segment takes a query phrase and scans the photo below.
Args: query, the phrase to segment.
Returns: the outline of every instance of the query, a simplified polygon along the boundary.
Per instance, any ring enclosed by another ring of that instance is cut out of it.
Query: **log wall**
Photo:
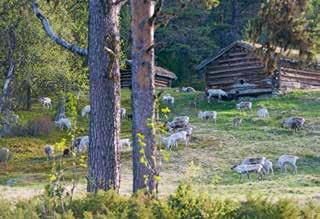
[[[279,66],[272,76],[266,73],[265,74],[264,64],[260,58],[261,57],[254,52],[254,48],[249,44],[244,42],[238,41],[223,49],[214,57],[204,61],[196,68],[200,73],[204,73],[207,88],[222,89],[230,93],[237,93],[241,96],[255,96],[263,94],[270,94],[276,89],[309,89],[320,88],[320,65],[316,63],[306,66],[303,62],[285,57],[281,58]]]
[[[121,70],[121,87],[130,87],[131,85],[131,73],[130,69],[125,69],[127,70]],[[165,77],[156,75],[155,80],[155,86],[158,87],[170,87],[172,82],[172,79]]]
[[[239,46],[235,46],[216,60],[206,66],[205,73],[205,77],[207,88],[222,89],[230,93],[239,93],[239,95],[257,95],[271,93],[273,89],[272,78],[264,73],[264,66],[259,58],[258,58],[251,52]]]
[[[312,70],[292,68],[291,68],[287,66],[285,67],[281,67],[280,84],[280,88],[283,89],[311,89],[320,88],[320,72],[315,71],[317,70]]]

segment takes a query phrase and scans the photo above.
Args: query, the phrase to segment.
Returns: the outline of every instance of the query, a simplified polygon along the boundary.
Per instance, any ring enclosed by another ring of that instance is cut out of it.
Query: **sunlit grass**
[[[161,172],[160,191],[163,196],[172,192],[181,181],[187,181],[193,184],[195,188],[213,195],[234,196],[240,198],[250,191],[266,195],[270,194],[275,196],[294,195],[299,198],[312,196],[320,187],[320,141],[319,137],[320,131],[320,92],[294,92],[287,95],[278,97],[253,99],[253,112],[239,112],[235,107],[236,101],[226,102],[213,102],[209,104],[200,92],[188,94],[177,93],[174,89],[168,89],[163,93],[169,93],[175,97],[175,105],[171,108],[170,119],[179,115],[190,115],[190,122],[194,129],[194,135],[190,147],[186,149],[180,146],[178,150],[174,149],[171,152],[170,161],[164,162]],[[51,170],[51,166],[44,156],[43,149],[44,144],[53,144],[69,136],[64,132],[56,129],[48,136],[42,136],[38,138],[26,137],[0,139],[0,144],[9,147],[15,156],[10,165],[8,173],[0,167],[0,184],[6,184],[8,179],[16,179],[16,186],[23,186],[34,187],[45,184],[47,180],[47,173]],[[232,165],[240,162],[243,158],[251,156],[265,156],[273,161],[275,166],[277,158],[283,154],[293,154],[299,156],[298,167],[298,175],[293,175],[289,173],[281,175],[275,167],[275,176],[266,176],[263,181],[259,181],[253,176],[250,182],[245,177],[241,183],[238,175],[229,170]],[[132,180],[131,174],[131,152],[126,152],[121,155],[122,166],[122,192],[130,192]],[[306,128],[296,133],[281,127],[281,121],[291,116],[302,116],[306,118]],[[31,112],[22,111],[18,113],[23,122],[44,115],[55,116],[55,110],[45,110],[36,102]],[[217,125],[210,121],[204,121],[197,118],[198,110],[214,110],[218,112]],[[128,113],[132,112],[129,90],[122,90],[122,107],[126,108]],[[131,120],[124,119],[121,125],[121,134],[122,138],[131,136]],[[270,118],[258,119],[255,115],[259,104],[269,108]],[[243,117],[243,126],[232,128],[232,119],[237,116]],[[83,129],[85,134],[88,129],[88,119],[79,117],[79,124]],[[189,168],[191,161],[198,169],[197,176],[191,176]],[[85,183],[86,170],[82,168],[77,173],[81,178],[81,182]],[[189,105],[197,96],[197,109]],[[79,110],[88,103],[87,99],[81,101]],[[66,160],[66,166],[70,168],[73,157]],[[66,173],[66,178],[71,179],[71,173],[70,169]]]

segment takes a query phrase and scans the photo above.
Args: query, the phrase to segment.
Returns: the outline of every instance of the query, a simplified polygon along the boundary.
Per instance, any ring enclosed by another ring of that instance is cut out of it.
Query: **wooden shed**
[[[284,59],[284,57],[281,61],[280,68],[280,73],[278,82],[279,84],[279,88],[284,90],[297,89],[320,89],[320,65],[316,63],[312,65],[302,67],[300,63],[298,61],[291,59]]]
[[[307,67],[300,67],[302,66],[300,62],[292,58],[282,57],[278,69],[281,71],[274,74],[267,74],[265,71],[265,67],[261,57],[253,50],[260,45],[255,45],[242,41],[238,41],[231,44],[227,47],[223,49],[215,56],[207,59],[197,66],[196,70],[204,77],[207,88],[222,89],[230,93],[236,93],[242,96],[256,96],[266,94],[271,94],[276,89],[310,88],[320,88],[320,74],[319,65],[315,64]],[[297,51],[293,51],[293,53],[297,53]]]
[[[164,68],[157,66],[155,66],[155,86],[158,87],[171,87],[172,83],[172,81],[177,79],[176,75],[172,72]],[[131,70],[130,61],[128,61],[128,63],[125,69],[121,69],[121,87],[130,87],[131,85]]]

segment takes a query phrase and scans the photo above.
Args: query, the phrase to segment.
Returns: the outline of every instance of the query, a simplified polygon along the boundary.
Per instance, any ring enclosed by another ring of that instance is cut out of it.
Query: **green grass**
[[[235,102],[213,102],[208,104],[202,93],[186,94],[176,93],[174,89],[168,89],[163,93],[171,93],[175,98],[175,106],[171,108],[170,118],[180,115],[190,115],[190,122],[194,129],[194,135],[189,149],[180,147],[171,151],[170,160],[163,163],[161,175],[160,190],[162,195],[167,195],[174,190],[181,181],[186,181],[193,184],[198,191],[206,191],[210,194],[230,197],[243,198],[247,193],[251,192],[278,197],[287,196],[305,199],[314,195],[320,188],[320,151],[319,147],[320,139],[320,92],[306,92],[296,91],[284,96],[257,99],[253,100],[253,112],[240,112],[235,109]],[[50,136],[43,136],[39,138],[6,138],[0,139],[0,144],[8,146],[14,152],[14,159],[10,164],[9,172],[0,169],[0,184],[5,184],[8,179],[16,179],[16,187],[24,186],[33,187],[46,183],[47,175],[51,168],[50,164],[46,160],[43,153],[43,146],[48,143],[59,142],[61,138],[66,138],[67,134],[55,129]],[[283,154],[293,154],[301,158],[298,162],[298,175],[293,175],[289,173],[280,175],[279,170],[275,169],[275,176],[266,176],[263,181],[257,181],[253,175],[251,183],[246,179],[239,183],[239,176],[230,170],[231,166],[240,162],[243,158],[251,156],[265,156],[273,161],[274,166],[278,157]],[[131,154],[127,152],[121,156],[122,164],[122,192],[126,193],[131,191]],[[291,116],[303,116],[306,120],[306,127],[297,133],[280,127],[281,120]],[[47,114],[53,117],[55,110],[44,110],[39,104],[35,104],[31,112],[17,112],[23,122],[39,116]],[[210,121],[203,121],[197,118],[198,110],[214,110],[218,112],[217,125]],[[257,119],[255,115],[259,104],[269,108],[270,118],[264,119]],[[122,90],[122,105],[130,114],[130,90]],[[131,137],[131,122],[125,119],[122,123],[121,137]],[[232,119],[237,116],[243,117],[243,126],[235,128],[232,127]],[[79,118],[79,122],[83,129],[87,130],[88,119]],[[81,182],[85,183],[84,178],[86,171],[82,168],[78,173],[81,177]],[[190,102],[198,97],[197,109],[190,107]],[[83,106],[87,104],[87,100],[83,100],[79,109],[79,113]],[[72,159],[66,161],[67,166],[72,164]],[[67,170],[67,178],[71,178],[71,173]]]

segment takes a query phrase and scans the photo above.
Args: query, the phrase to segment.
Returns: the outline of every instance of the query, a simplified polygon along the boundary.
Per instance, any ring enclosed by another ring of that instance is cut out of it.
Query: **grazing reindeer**
[[[233,126],[234,127],[241,126],[242,124],[242,119],[239,117],[237,117],[232,120]]]
[[[39,97],[39,102],[44,106],[42,107],[47,107],[49,109],[52,107],[52,103],[51,98],[47,97],[41,97],[40,99]]]
[[[223,97],[228,97],[228,94],[224,91],[221,89],[208,89],[206,92],[208,96],[207,99],[208,97],[208,102],[209,104],[212,97],[217,97],[219,102],[222,98]]]
[[[299,157],[291,155],[283,155],[279,157],[278,162],[279,163],[277,163],[280,168],[282,173],[285,172],[286,172],[286,165],[288,164],[293,167],[294,171],[294,174],[297,174],[297,167],[296,163],[299,158]]]
[[[305,120],[303,117],[292,117],[287,119],[282,122],[282,126],[285,127],[293,129],[295,132],[300,129],[304,126]]]
[[[250,173],[256,173],[260,179],[261,180],[262,180],[262,176],[264,173],[264,169],[262,165],[260,164],[241,164],[237,165],[234,165],[231,169],[240,174],[240,183],[243,175],[247,175],[247,176],[250,181]]]
[[[44,147],[44,151],[47,157],[47,160],[51,160],[54,153],[54,149],[53,146],[49,145],[47,145]]]
[[[252,109],[252,102],[246,101],[242,102],[241,102],[237,104],[236,103],[236,108],[241,111],[245,109],[246,109],[251,111]]]

